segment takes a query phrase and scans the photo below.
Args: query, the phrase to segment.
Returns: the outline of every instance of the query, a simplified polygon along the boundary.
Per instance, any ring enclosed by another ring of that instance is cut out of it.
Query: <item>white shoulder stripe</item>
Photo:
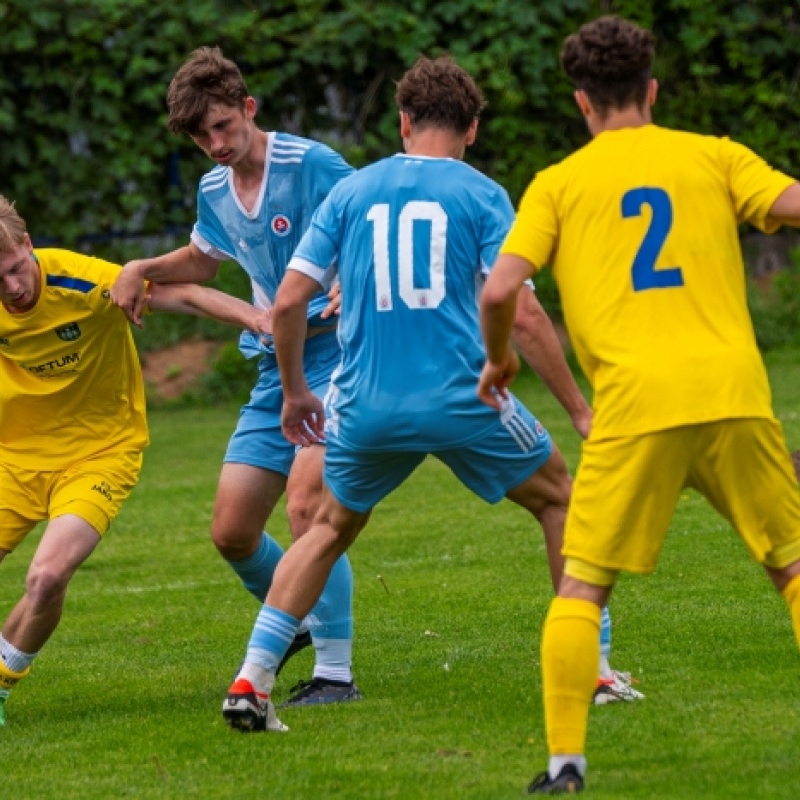
[[[227,176],[227,172],[228,168],[221,165],[218,166],[202,177],[200,183],[202,184],[210,181],[214,182],[223,176]]]
[[[271,159],[271,163],[283,164],[287,164],[292,163],[301,164],[304,159],[296,157],[294,158],[276,158],[274,155]]]
[[[228,181],[226,177],[225,179],[219,182],[212,184],[211,183],[205,184],[201,184],[201,191],[205,193],[211,192],[216,190],[228,186]]]
[[[274,143],[274,148],[292,149],[305,151],[309,149],[312,145],[298,142],[293,142],[277,140]]]

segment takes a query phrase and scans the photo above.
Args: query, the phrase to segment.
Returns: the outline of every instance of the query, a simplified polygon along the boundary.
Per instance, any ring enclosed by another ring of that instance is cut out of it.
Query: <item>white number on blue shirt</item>
[[[435,202],[411,201],[404,206],[398,217],[398,233],[397,252],[399,293],[405,304],[412,309],[436,309],[445,297],[445,279],[444,275],[447,225],[447,216],[440,204]],[[373,253],[375,268],[375,279],[378,311],[392,311],[393,301],[390,270],[389,239],[390,205],[381,203],[371,206],[366,218],[373,223]],[[414,284],[414,224],[418,221],[430,222],[430,288],[417,288]]]

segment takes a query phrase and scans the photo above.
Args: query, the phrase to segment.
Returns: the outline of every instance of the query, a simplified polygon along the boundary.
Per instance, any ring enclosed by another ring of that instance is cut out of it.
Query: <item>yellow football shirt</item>
[[[139,450],[148,444],[143,379],[131,332],[124,314],[110,301],[110,290],[120,270],[119,266],[94,258],[63,250],[35,250],[41,274],[41,293],[37,304],[26,313],[12,314],[0,304],[0,463],[25,469],[52,471],[64,469],[86,458],[108,450]]]
[[[745,274],[738,236],[738,224],[747,221],[769,233],[775,228],[765,220],[774,201],[794,180],[772,169],[749,149],[727,139],[671,130],[651,125],[604,132],[570,157],[538,174],[524,195],[515,224],[501,251],[523,257],[537,269],[552,265],[571,339],[582,367],[594,389],[593,439],[638,434],[684,425],[735,417],[772,417],[770,390],[746,304]]]

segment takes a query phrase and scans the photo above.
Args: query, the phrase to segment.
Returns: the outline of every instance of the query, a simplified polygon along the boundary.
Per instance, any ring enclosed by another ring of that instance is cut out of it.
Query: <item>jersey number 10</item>
[[[642,206],[649,205],[652,211],[651,223],[635,257],[632,268],[633,287],[635,292],[652,289],[678,287],[685,285],[680,267],[656,270],[655,265],[672,225],[672,207],[670,197],[664,189],[649,187],[640,187],[629,191],[622,197],[622,215],[624,219],[641,216]]]
[[[411,201],[402,208],[397,221],[397,254],[399,294],[404,303],[411,309],[436,309],[445,297],[445,260],[448,217],[439,202]],[[378,311],[391,311],[393,307],[392,284],[390,270],[390,204],[379,203],[371,207],[366,218],[373,223],[373,253],[375,269],[375,279]],[[430,223],[429,282],[430,288],[419,288],[414,286],[414,224],[418,221]]]

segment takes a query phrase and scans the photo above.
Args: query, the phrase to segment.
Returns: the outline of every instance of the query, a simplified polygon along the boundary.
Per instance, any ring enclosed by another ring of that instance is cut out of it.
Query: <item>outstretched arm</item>
[[[520,353],[568,413],[575,428],[583,438],[587,438],[591,425],[592,411],[580,390],[565,359],[563,351],[552,323],[532,290],[524,284],[518,293],[515,317],[511,337]]]
[[[145,308],[145,280],[163,284],[178,283],[200,283],[213,279],[217,273],[220,261],[205,254],[192,242],[186,246],[158,257],[128,262],[123,268],[111,292],[112,301],[122,309],[128,319],[140,327],[142,315]]]
[[[274,341],[284,395],[284,402],[282,414],[282,427],[284,435],[292,444],[307,445],[318,441],[323,437],[324,411],[322,404],[309,388],[304,373],[303,356],[307,325],[307,309],[310,299],[319,292],[319,283],[297,270],[288,269],[277,292],[273,312],[273,329]]]
[[[768,215],[768,219],[774,223],[783,224],[795,227],[800,227],[800,183],[796,182],[786,189],[778,198],[772,206]]]
[[[271,313],[259,310],[244,301],[214,289],[188,283],[186,284],[150,284],[148,291],[148,304],[151,310],[188,314],[207,317],[260,334],[272,334]]]

